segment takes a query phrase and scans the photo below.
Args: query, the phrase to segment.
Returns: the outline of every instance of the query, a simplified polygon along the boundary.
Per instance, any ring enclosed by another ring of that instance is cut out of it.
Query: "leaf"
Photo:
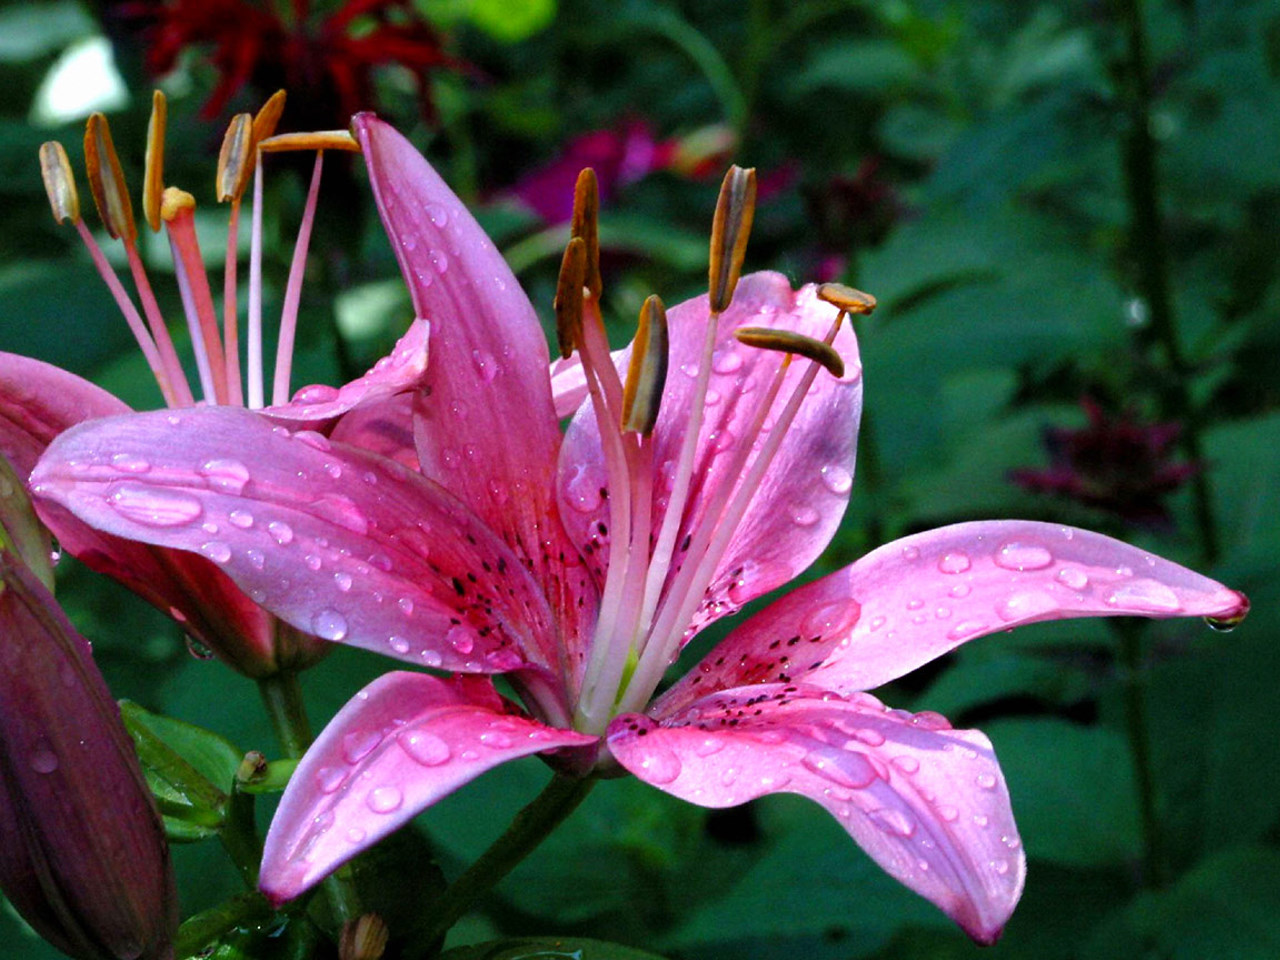
[[[603,941],[580,938],[531,937],[527,938],[511,938],[452,949],[441,955],[440,960],[663,960],[658,955],[632,948]]]

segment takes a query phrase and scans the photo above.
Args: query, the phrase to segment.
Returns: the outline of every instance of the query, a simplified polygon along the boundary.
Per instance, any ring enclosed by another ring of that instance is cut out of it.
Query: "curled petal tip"
[[[1229,632],[1239,625],[1248,615],[1251,605],[1247,595],[1239,591],[1230,591],[1237,600],[1221,614],[1205,615],[1204,620],[1212,629],[1222,632]]]

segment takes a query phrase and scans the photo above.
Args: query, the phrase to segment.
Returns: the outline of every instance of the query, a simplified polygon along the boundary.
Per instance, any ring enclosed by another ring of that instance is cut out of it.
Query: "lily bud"
[[[177,926],[176,894],[168,850],[158,815],[117,708],[92,659],[89,644],[77,634],[52,597],[13,553],[0,549],[0,793],[0,888],[27,922],[48,941],[76,960],[168,960]]]

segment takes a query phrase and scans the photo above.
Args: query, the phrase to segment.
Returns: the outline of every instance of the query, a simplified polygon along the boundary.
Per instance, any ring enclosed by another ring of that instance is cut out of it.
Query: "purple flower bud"
[[[78,960],[163,960],[172,956],[172,941],[177,925],[177,906],[172,869],[161,823],[114,701],[92,659],[88,642],[78,635],[47,590],[13,554],[0,549],[0,888],[27,922],[57,948]]]

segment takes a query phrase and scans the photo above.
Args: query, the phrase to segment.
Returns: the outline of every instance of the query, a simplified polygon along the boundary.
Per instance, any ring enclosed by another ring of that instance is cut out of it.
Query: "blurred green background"
[[[991,958],[1241,958],[1280,957],[1280,549],[1280,8],[1268,1],[851,0],[428,0],[379,4],[347,23],[350,4],[315,2],[297,24],[290,4],[225,0],[85,4],[54,0],[0,3],[0,348],[64,365],[145,408],[161,401],[117,311],[69,229],[51,222],[35,157],[42,140],[62,139],[78,165],[84,116],[108,111],[126,172],[139,183],[151,86],[170,95],[168,180],[195,193],[213,262],[226,213],[213,205],[214,160],[228,118],[288,84],[283,130],[341,127],[352,108],[375,108],[415,139],[499,242],[542,314],[549,316],[573,173],[591,162],[604,183],[605,311],[620,344],[649,292],[675,303],[705,287],[706,240],[720,172],[729,160],[759,168],[763,190],[747,265],[781,270],[795,282],[838,279],[875,293],[881,308],[860,326],[867,396],[854,501],[820,573],[904,533],[966,518],[1023,517],[1069,522],[1117,535],[1208,573],[1251,595],[1253,615],[1229,635],[1183,621],[1138,626],[1078,620],[982,639],[880,693],[891,705],[938,711],[989,734],[1003,763],[1030,860],[1026,894]],[[460,938],[523,933],[581,934],[640,946],[674,958],[961,958],[978,952],[940,913],[886,879],[818,808],[791,796],[711,814],[625,779],[607,784],[457,932]],[[384,352],[412,315],[359,168],[330,162],[304,296],[295,384],[344,381]],[[59,597],[94,647],[116,695],[216,730],[243,748],[277,752],[252,684],[188,652],[175,625],[69,559],[60,565]],[[448,874],[475,857],[547,777],[531,760],[493,772],[419,818]],[[304,193],[303,166],[273,161],[267,180],[268,316],[278,302]],[[303,679],[310,708],[320,722],[388,662],[341,649]],[[185,914],[237,892],[239,879],[215,844],[176,850]],[[4,905],[0,933],[6,957],[54,957]],[[178,313],[167,250],[151,244],[146,253],[169,314]],[[414,42],[392,49],[390,27]]]

